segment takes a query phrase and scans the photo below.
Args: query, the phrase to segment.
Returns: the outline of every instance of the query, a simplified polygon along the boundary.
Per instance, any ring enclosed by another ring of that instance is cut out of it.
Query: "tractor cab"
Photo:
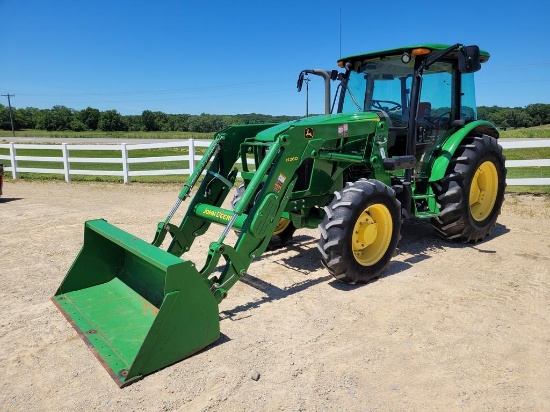
[[[420,155],[441,137],[446,135],[457,123],[464,124],[477,119],[473,71],[479,67],[479,61],[485,62],[489,58],[489,54],[462,47],[439,45],[407,47],[345,58],[339,61],[339,66],[345,68],[347,72],[342,75],[342,86],[337,109],[339,113],[363,112],[372,110],[383,112],[386,119],[390,121],[390,137],[388,143],[389,156]],[[406,143],[411,137],[414,142],[414,151],[410,152],[412,145]],[[471,66],[466,65],[468,60],[475,60]]]

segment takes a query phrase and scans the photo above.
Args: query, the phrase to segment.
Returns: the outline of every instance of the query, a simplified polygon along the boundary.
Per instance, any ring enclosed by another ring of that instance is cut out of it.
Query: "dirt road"
[[[222,337],[213,347],[120,390],[50,300],[82,245],[84,220],[101,217],[138,236],[150,241],[158,221],[165,218],[179,191],[179,186],[164,185],[34,182],[6,182],[0,209],[0,410],[10,411],[73,411],[77,410],[164,411],[417,411],[550,410],[550,197],[507,196],[499,223],[491,237],[480,245],[454,245],[438,239],[427,222],[405,222],[398,254],[381,280],[362,286],[349,286],[333,281],[319,261],[316,230],[301,230],[290,248],[268,253],[253,263],[245,280],[237,284],[220,306]],[[198,264],[205,260],[206,246],[217,234],[200,240],[189,257]],[[253,370],[261,374],[258,381],[250,379]]]

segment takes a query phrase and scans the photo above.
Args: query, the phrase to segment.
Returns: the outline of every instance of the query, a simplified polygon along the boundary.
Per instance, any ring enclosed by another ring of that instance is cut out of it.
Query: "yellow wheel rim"
[[[364,266],[370,266],[375,264],[383,257],[389,246],[391,240],[393,228],[393,222],[390,212],[386,206],[382,204],[373,204],[365,209],[360,215],[355,224],[352,236],[352,247],[354,256],[357,262]]]
[[[281,218],[278,223],[275,229],[273,234],[275,235],[279,235],[281,233],[290,225],[291,221],[291,220],[285,218]]]
[[[477,221],[482,221],[486,219],[493,210],[496,201],[498,189],[498,174],[495,165],[490,161],[486,161],[480,165],[476,171],[471,184],[469,199],[470,211],[473,218]]]

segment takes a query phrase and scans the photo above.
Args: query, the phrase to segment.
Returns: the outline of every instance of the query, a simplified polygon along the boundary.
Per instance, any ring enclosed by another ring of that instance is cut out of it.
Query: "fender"
[[[442,179],[445,175],[450,162],[456,150],[465,137],[473,135],[488,135],[499,139],[499,133],[497,127],[491,122],[482,120],[478,120],[467,124],[445,138],[445,140],[438,145],[433,152],[432,165],[430,175],[429,182],[434,182]]]

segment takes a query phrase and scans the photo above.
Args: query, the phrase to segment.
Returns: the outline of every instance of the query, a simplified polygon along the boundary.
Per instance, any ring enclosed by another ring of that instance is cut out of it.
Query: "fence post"
[[[63,162],[65,181],[70,183],[71,179],[70,174],[69,153],[67,143],[62,143],[62,152]]]
[[[14,142],[10,142],[9,145],[12,174],[12,178],[15,179],[13,180],[18,179],[19,175],[18,171],[17,173],[17,168],[16,151]]]
[[[195,168],[195,149],[194,140],[192,137],[188,139],[189,147],[189,174],[190,176],[193,172]]]
[[[128,158],[128,151],[126,143],[122,143],[121,146],[122,160],[123,176],[123,180],[125,184],[129,183],[130,181],[129,173]]]

